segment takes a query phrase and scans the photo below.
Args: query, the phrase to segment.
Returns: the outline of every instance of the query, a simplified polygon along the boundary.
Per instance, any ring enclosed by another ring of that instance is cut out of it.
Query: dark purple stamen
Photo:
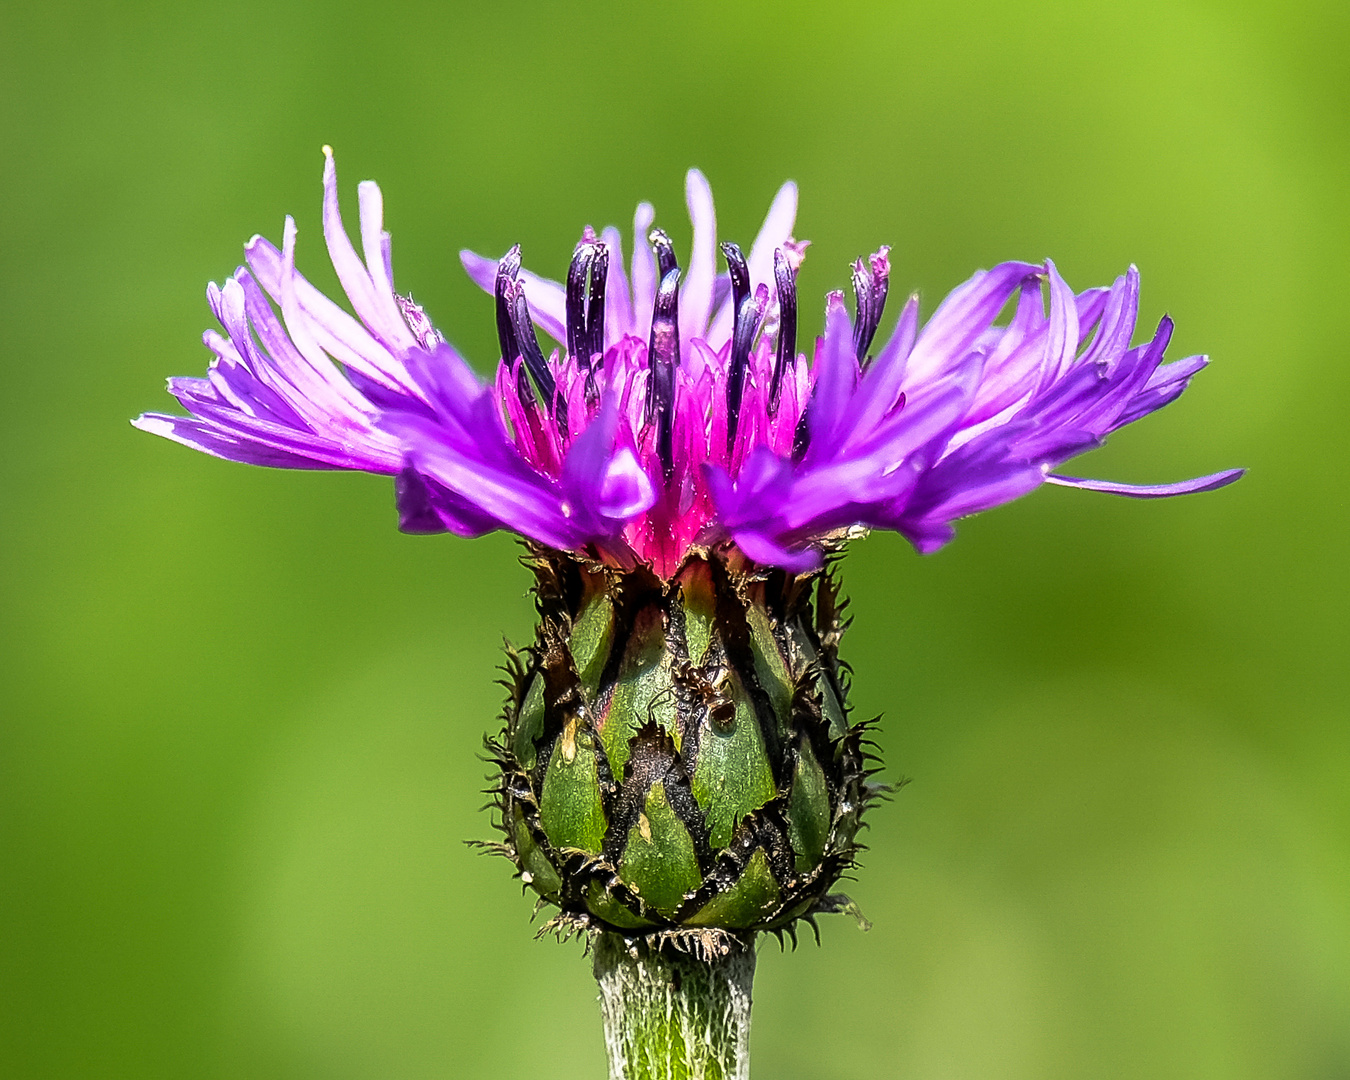
[[[591,357],[604,352],[604,328],[605,298],[609,261],[609,250],[606,245],[598,243],[594,246],[594,257],[591,265],[589,294],[586,321],[586,358],[589,369]]]
[[[744,381],[751,349],[768,301],[768,287],[762,283],[754,296],[745,298],[739,309],[733,334],[728,381],[728,453],[732,452],[739,423],[739,414],[744,391]]]
[[[672,478],[674,469],[673,445],[674,393],[674,376],[680,364],[680,349],[678,325],[678,291],[680,271],[677,266],[663,275],[655,300],[648,355],[649,369],[646,408],[647,422],[657,424],[657,449],[667,482]]]
[[[775,250],[774,270],[779,310],[779,323],[777,339],[775,364],[771,381],[768,409],[771,416],[776,415],[783,377],[789,365],[794,364],[796,359],[797,297],[794,269],[783,248]]]
[[[743,300],[751,294],[751,286],[748,265],[741,249],[735,243],[723,242],[720,247],[727,262],[732,291],[732,312],[739,313]]]
[[[678,265],[673,245],[669,237],[660,229],[654,229],[648,237],[656,253],[659,272],[662,282],[671,270],[676,269]]]
[[[521,353],[513,322],[509,294],[514,285],[521,266],[520,247],[517,243],[499,261],[495,284],[496,318],[502,360],[510,368],[515,366]],[[537,409],[537,401],[522,363],[517,369],[517,393],[522,406],[528,410]]]
[[[609,261],[609,247],[598,243],[594,249],[594,255],[590,271],[590,280],[583,348],[585,358],[586,376],[584,390],[588,405],[595,406],[599,400],[596,371],[601,365],[593,362],[596,355],[600,356],[603,364],[605,293]]]
[[[867,354],[880,322],[888,293],[889,275],[888,247],[883,246],[865,262],[861,259],[856,261],[853,268],[853,286],[856,304],[856,314],[854,326],[854,340],[855,356],[859,363],[865,367],[867,363]]]
[[[756,304],[750,293],[750,282],[748,266],[740,248],[733,243],[722,243],[721,248],[727,261],[732,290],[733,310],[736,314],[729,363],[727,383],[727,453],[732,451],[739,422],[739,414],[744,392],[744,382],[751,346],[762,315],[763,304]]]
[[[506,284],[505,291],[517,345],[524,364],[561,431],[566,431],[568,426],[568,411],[566,401],[557,393],[555,381],[535,335],[523,286],[517,279]]]
[[[585,305],[588,279],[595,256],[596,244],[584,239],[577,246],[569,268],[566,286],[565,303],[567,346],[568,353],[580,366],[589,367],[590,354],[586,351],[587,339],[586,312]]]
[[[792,459],[795,464],[801,462],[805,456],[810,444],[810,426],[809,422],[810,402],[808,399],[807,407],[802,410],[794,435],[792,454]]]
[[[518,397],[526,411],[528,416],[535,418],[531,423],[536,423],[539,417],[538,402],[535,392],[530,383],[524,362],[516,364],[516,360],[511,362],[516,365],[516,387]]]
[[[520,245],[516,244],[499,261],[495,282],[496,320],[502,360],[510,367],[520,353],[512,320],[510,303],[507,298],[507,286],[515,281],[521,266]]]

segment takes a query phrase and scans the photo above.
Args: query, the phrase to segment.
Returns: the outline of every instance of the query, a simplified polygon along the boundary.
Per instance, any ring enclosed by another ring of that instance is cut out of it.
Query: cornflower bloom
[[[287,217],[281,249],[257,236],[246,245],[246,265],[207,297],[222,330],[205,333],[213,358],[205,378],[171,378],[169,388],[191,415],[144,414],[135,425],[222,458],[275,467],[361,470],[394,476],[401,529],[473,536],[504,528],[528,540],[541,621],[533,646],[511,654],[503,734],[493,741],[501,844],[522,879],[559,912],[551,927],[594,935],[614,1076],[637,1076],[651,1056],[743,1075],[755,932],[792,933],[796,920],[852,906],[829,888],[854,864],[861,813],[882,789],[871,781],[865,724],[850,723],[845,668],[838,659],[843,603],[825,560],[862,529],[895,529],[926,554],[953,538],[953,522],[1051,483],[1144,499],[1213,490],[1239,478],[1236,468],[1178,483],[1139,486],[1067,476],[1055,471],[1114,431],[1172,402],[1207,361],[1200,356],[1164,363],[1171,319],[1135,346],[1139,277],[1132,266],[1110,286],[1074,293],[1051,263],[1004,262],[962,284],[922,323],[917,295],[906,300],[889,337],[876,348],[891,273],[887,247],[852,265],[853,314],[840,291],[826,296],[824,330],[809,359],[798,351],[797,271],[808,245],[793,239],[797,188],[781,187],[750,250],[717,242],[712,191],[696,170],[685,185],[694,238],[686,268],[647,203],[638,206],[628,272],[618,229],[583,230],[564,284],[525,271],[518,245],[498,261],[463,252],[467,273],[494,298],[501,362],[484,383],[412,299],[396,291],[379,186],[359,185],[361,256],[351,244],[339,212],[335,163],[325,147],[323,227],[329,254],[355,318],[296,272],[296,225]],[[717,1039],[692,1036],[719,1007],[730,1017]],[[684,1017],[685,1026],[641,1022],[665,1014]]]

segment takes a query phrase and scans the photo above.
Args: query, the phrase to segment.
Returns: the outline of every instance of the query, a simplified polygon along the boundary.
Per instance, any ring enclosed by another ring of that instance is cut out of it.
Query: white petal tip
[[[152,414],[143,414],[129,422],[136,429],[152,434],[163,435],[169,434],[172,430],[171,425],[161,418]]]
[[[710,196],[711,192],[710,185],[705,175],[697,168],[690,168],[686,176],[686,194],[691,197],[696,194],[705,194]]]

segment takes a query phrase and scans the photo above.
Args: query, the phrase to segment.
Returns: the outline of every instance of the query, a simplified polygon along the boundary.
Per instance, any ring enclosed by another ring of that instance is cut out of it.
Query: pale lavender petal
[[[1076,298],[1076,304],[1080,326],[1085,327],[1091,327],[1101,318],[1107,299],[1111,292],[1111,287],[1097,287],[1078,294]]]
[[[809,546],[795,552],[777,543],[769,535],[750,529],[745,529],[732,532],[737,545],[752,560],[768,566],[777,566],[791,573],[805,573],[818,569],[823,563],[823,556],[817,548]]]
[[[624,334],[633,334],[638,332],[634,324],[633,304],[624,263],[621,235],[617,228],[609,226],[602,233],[600,239],[607,246],[609,256],[605,295],[605,344],[607,348],[617,343]]]
[[[798,209],[798,188],[794,181],[787,181],[780,188],[774,198],[753,244],[747,260],[752,287],[762,283],[773,285],[774,252],[792,238]]]
[[[1046,477],[1046,482],[1058,485],[1142,499],[1163,498],[1187,494],[1211,491],[1224,487],[1241,478],[1247,471],[1242,468],[1234,468],[1184,481],[1167,484],[1137,485],[1051,474]]]
[[[693,228],[692,250],[679,301],[679,323],[682,340],[705,336],[711,307],[716,255],[716,221],[711,190],[707,180],[699,170],[691,168],[686,177],[686,200]]]
[[[1135,329],[1139,295],[1139,277],[1137,269],[1131,264],[1126,274],[1121,277],[1110,290],[1092,343],[1077,361],[1084,364],[1099,362],[1109,364],[1128,350]]]
[[[657,265],[648,238],[648,234],[654,220],[655,213],[651,203],[643,202],[636,208],[634,220],[634,249],[632,259],[633,321],[634,333],[642,338],[650,331],[656,288]]]
[[[305,319],[308,332],[324,351],[344,365],[393,390],[407,390],[401,363],[364,326],[317,289],[296,271],[292,276],[291,286]],[[285,265],[282,251],[261,236],[254,236],[245,248],[247,262],[260,285],[274,301],[280,302]]]
[[[904,389],[909,389],[940,373],[943,366],[961,361],[996,317],[1012,294],[1025,279],[1043,273],[1043,268],[1034,264],[1009,262],[978,273],[947,297],[918,335],[908,362]]]
[[[1057,271],[1053,263],[1047,259],[1045,270],[1049,282],[1050,300],[1050,319],[1041,376],[1041,389],[1046,388],[1067,371],[1074,361],[1079,341],[1079,329],[1076,298]]]
[[[762,283],[774,286],[774,252],[791,239],[795,225],[798,203],[798,190],[795,182],[789,181],[781,186],[774,198],[753,244],[747,260],[752,289]],[[707,334],[709,340],[719,345],[731,337],[735,314],[726,298],[729,294],[729,277],[719,274],[713,291],[717,309]]]
[[[391,296],[381,294],[351,243],[342,221],[339,207],[336,172],[331,148],[325,147],[323,218],[323,230],[331,261],[342,285],[358,316],[370,331],[387,345],[397,348],[398,338],[394,322],[401,323]],[[403,327],[403,334],[410,339],[410,333]]]
[[[392,274],[389,261],[391,238],[383,229],[383,203],[381,190],[374,181],[363,181],[358,186],[358,197],[360,228],[364,255],[379,313],[379,326],[372,326],[383,340],[396,350],[409,348],[416,344],[416,340],[401,314],[394,297]]]
[[[158,435],[221,459],[242,463],[281,468],[321,470],[330,470],[340,467],[295,453],[277,450],[216,429],[195,418],[146,412],[131,422],[137,429]]]

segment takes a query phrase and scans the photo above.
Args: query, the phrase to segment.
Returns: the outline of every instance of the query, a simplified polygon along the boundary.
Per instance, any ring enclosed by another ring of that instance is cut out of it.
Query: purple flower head
[[[734,545],[750,561],[801,572],[820,565],[823,544],[854,527],[894,529],[927,553],[953,538],[952,521],[1023,495],[1044,482],[1148,499],[1215,489],[1239,478],[1237,468],[1172,485],[1136,486],[1063,476],[1053,471],[1115,430],[1173,401],[1207,360],[1162,361],[1173,325],[1165,317],[1150,340],[1134,346],[1139,276],[1133,266],[1110,286],[1074,294],[1052,264],[1005,263],[977,274],[947,297],[922,327],[914,295],[905,303],[890,338],[873,348],[886,303],[890,268],[887,247],[852,267],[853,315],[840,292],[830,293],[812,360],[798,353],[796,273],[807,246],[792,239],[798,193],[791,182],[781,188],[748,255],[731,242],[717,246],[712,194],[701,172],[689,172],[686,189],[694,240],[686,267],[645,203],[636,210],[632,264],[626,269],[619,230],[583,230],[565,284],[523,270],[518,246],[498,261],[463,252],[468,274],[494,297],[501,358],[494,379],[483,383],[410,297],[396,293],[379,187],[370,180],[359,185],[361,256],[340,220],[334,159],[326,147],[323,222],[328,251],[355,318],[295,271],[296,225],[287,217],[281,249],[257,236],[246,245],[246,265],[207,297],[225,335],[209,330],[203,340],[215,355],[204,378],[172,378],[168,387],[191,415],[144,414],[135,425],[226,459],[279,467],[362,470],[393,475],[402,529],[470,536],[505,528],[547,547],[671,576],[691,550]],[[1011,300],[1015,311],[1006,325],[996,320]],[[546,351],[536,331],[558,343]]]

